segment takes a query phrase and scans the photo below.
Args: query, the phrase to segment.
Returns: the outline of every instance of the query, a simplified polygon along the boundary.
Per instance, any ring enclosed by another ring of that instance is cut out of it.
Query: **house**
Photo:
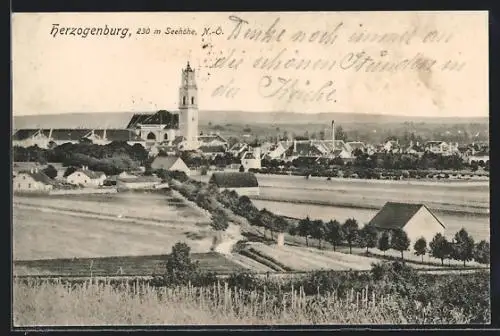
[[[248,144],[244,143],[235,143],[229,150],[229,152],[232,156],[236,157],[240,157],[248,148]]]
[[[83,185],[87,187],[96,187],[104,185],[104,180],[106,180],[106,175],[102,172],[89,170],[87,166],[83,166],[82,169],[79,169],[69,175],[68,175],[66,179],[68,183],[75,185]]]
[[[265,153],[263,157],[264,158],[270,160],[277,159],[281,159],[283,158],[286,151],[290,146],[285,143],[287,142],[279,142],[276,144],[274,144],[268,148],[264,151]]]
[[[425,150],[436,154],[447,155],[451,155],[451,154],[459,152],[458,145],[458,143],[453,144],[451,143],[447,143],[443,141],[427,141],[424,146]]]
[[[144,189],[154,189],[156,186],[161,184],[161,179],[155,176],[128,176],[126,177],[118,177],[116,180],[116,187],[123,190]]]
[[[245,171],[248,171],[250,169],[260,169],[261,167],[261,151],[260,147],[250,147],[249,150],[244,153],[241,160],[241,164],[244,168]]]
[[[13,179],[13,192],[47,192],[53,189],[54,183],[45,173],[37,168],[33,168],[28,171],[19,171]]]
[[[364,153],[366,151],[366,147],[364,143],[359,141],[352,141],[350,142],[346,142],[346,145],[350,146],[352,149],[353,153],[358,150]]]
[[[481,165],[488,163],[489,163],[489,152],[487,151],[481,151],[479,152],[475,152],[474,154],[467,157],[467,161],[470,165],[473,162],[475,162]]]
[[[214,172],[208,183],[215,185],[221,190],[233,190],[237,192],[240,196],[243,195],[250,196],[255,195],[259,195],[259,187],[258,182],[256,177],[253,173],[245,172]]]
[[[372,225],[380,230],[390,230],[401,229],[406,232],[411,242],[412,246],[419,237],[424,237],[428,244],[438,232],[444,235],[445,228],[444,224],[432,213],[426,205],[422,204],[399,203],[393,202],[387,202],[377,214],[373,218],[368,225]]]
[[[169,171],[181,171],[185,173],[188,177],[191,173],[189,168],[181,158],[176,156],[162,156],[160,155],[155,158],[151,165],[152,170],[163,169]]]
[[[423,146],[418,142],[414,143],[413,141],[410,141],[410,143],[406,150],[406,153],[421,156],[424,154],[425,150]]]

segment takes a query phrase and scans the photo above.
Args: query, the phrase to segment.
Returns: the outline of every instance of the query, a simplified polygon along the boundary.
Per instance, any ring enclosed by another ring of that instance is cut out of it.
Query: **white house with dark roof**
[[[246,172],[250,169],[260,169],[261,167],[261,148],[257,146],[258,147],[249,147],[247,151],[243,154],[241,160],[241,164]]]
[[[411,245],[422,236],[429,243],[437,233],[445,234],[445,227],[441,220],[424,204],[399,203],[393,202],[387,202],[368,224],[373,226],[380,230],[389,230],[401,229],[406,232],[411,241]]]
[[[151,164],[152,170],[156,170],[163,169],[167,171],[181,171],[185,173],[188,177],[191,173],[189,168],[181,158],[177,156],[170,156],[172,155],[164,156],[160,155],[155,158]]]
[[[106,175],[102,172],[95,171],[89,170],[87,166],[83,166],[82,168],[77,170],[66,177],[66,181],[71,184],[76,185],[82,185],[88,187],[95,187],[102,186],[106,179]]]
[[[18,171],[13,179],[13,192],[48,192],[53,189],[54,181],[50,178],[42,171],[37,168],[33,168],[28,171]]]
[[[259,195],[259,186],[258,181],[256,177],[253,173],[245,172],[214,172],[208,183],[215,185],[220,191],[226,190],[235,191],[241,196],[243,195],[250,196],[255,195]]]

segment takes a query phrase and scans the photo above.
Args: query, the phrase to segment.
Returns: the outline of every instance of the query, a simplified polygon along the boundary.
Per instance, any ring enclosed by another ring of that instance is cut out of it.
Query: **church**
[[[178,145],[179,149],[188,150],[196,150],[200,145],[198,142],[198,90],[196,82],[195,73],[188,62],[186,68],[182,70],[181,83],[179,90],[179,109],[178,113],[173,113],[163,110],[161,110],[153,114],[134,114],[126,128],[132,131],[146,143],[146,148],[156,144],[171,145]]]
[[[47,148],[65,143],[77,143],[83,140],[89,140],[96,144],[103,145],[116,141],[125,141],[131,145],[139,143],[148,149],[159,148],[168,148],[172,150],[200,150],[204,152],[209,149],[218,148],[223,151],[227,150],[228,142],[219,135],[200,135],[199,131],[198,88],[196,82],[196,74],[188,62],[186,68],[181,70],[181,81],[178,93],[178,112],[172,112],[161,110],[154,113],[140,113],[134,114],[128,123],[123,129],[21,129],[16,131],[13,136],[13,146],[27,147],[37,145],[42,148]]]

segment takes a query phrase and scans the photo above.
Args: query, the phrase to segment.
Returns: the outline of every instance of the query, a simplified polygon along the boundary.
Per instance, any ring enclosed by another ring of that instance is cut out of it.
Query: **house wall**
[[[74,172],[67,177],[67,182],[71,184],[78,185],[80,184],[91,187],[95,187],[103,185],[105,178],[104,174],[101,178],[96,179],[92,179],[85,174],[81,172]]]
[[[248,188],[243,187],[241,188],[220,188],[220,191],[227,190],[231,191],[233,190],[238,193],[239,196],[244,196],[242,195],[251,196],[258,196],[259,194],[259,187],[246,187]]]
[[[425,238],[428,244],[429,244],[437,233],[445,234],[445,229],[428,210],[423,206],[410,220],[404,227],[403,229],[407,234],[411,241],[410,249],[412,249],[415,242],[417,240],[421,237]]]
[[[259,159],[244,159],[240,161],[246,171],[248,171],[250,169],[260,169],[261,167],[261,160]]]
[[[47,185],[41,182],[39,182],[35,180],[29,175],[21,173],[16,176],[13,180],[13,190],[16,191],[47,191],[52,189],[52,185]]]

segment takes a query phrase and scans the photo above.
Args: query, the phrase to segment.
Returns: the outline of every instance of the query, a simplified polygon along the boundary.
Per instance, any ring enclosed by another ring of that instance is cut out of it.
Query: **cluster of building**
[[[369,154],[380,152],[405,153],[422,155],[427,152],[443,155],[461,155],[465,161],[489,162],[489,150],[487,144],[460,145],[443,141],[413,142],[401,146],[398,140],[392,140],[376,145],[355,141],[346,142],[335,138],[335,121],[331,125],[331,138],[324,140],[289,140],[263,143],[256,147],[243,142],[230,146],[228,141],[219,134],[200,134],[198,124],[199,117],[198,102],[198,88],[196,83],[195,72],[188,63],[182,73],[178,99],[179,112],[171,112],[163,110],[153,113],[135,113],[124,129],[21,129],[16,131],[12,140],[14,146],[28,147],[35,145],[42,148],[49,148],[66,143],[77,143],[83,140],[87,140],[93,143],[103,145],[116,141],[124,141],[131,145],[140,144],[148,150],[151,156],[156,156],[160,151],[174,156],[181,151],[197,151],[201,156],[212,157],[229,153],[238,158],[245,169],[260,168],[262,159],[292,160],[300,157],[315,158],[341,158],[345,160],[354,159],[359,151]]]

